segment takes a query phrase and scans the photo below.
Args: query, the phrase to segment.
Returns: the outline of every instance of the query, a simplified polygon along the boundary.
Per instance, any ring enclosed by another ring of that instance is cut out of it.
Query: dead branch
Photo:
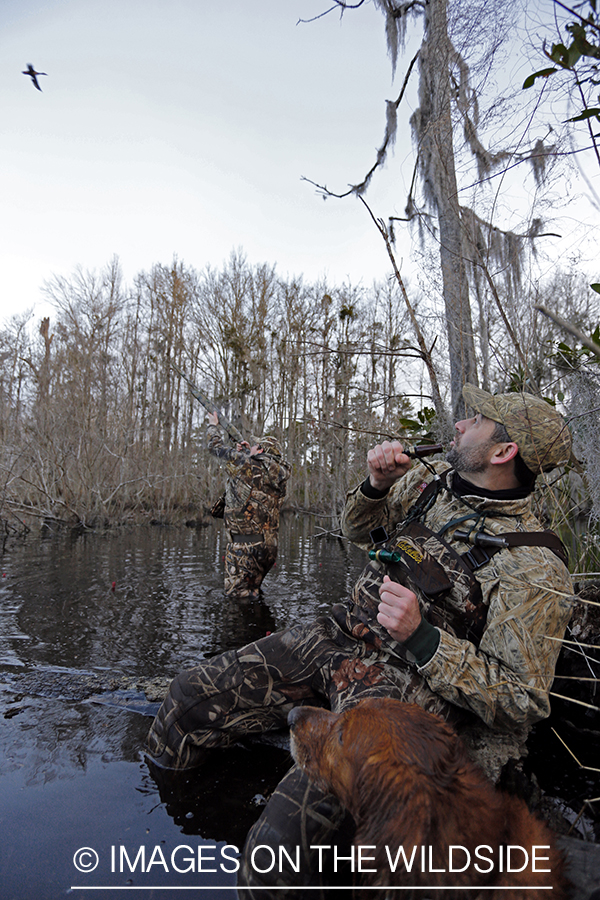
[[[318,184],[310,179],[302,176],[301,180],[311,184],[325,197],[329,196],[339,199],[355,194],[359,196],[365,191],[375,171],[384,163],[388,148],[393,144],[395,136],[395,130],[387,128],[383,141],[376,154],[376,160],[365,176],[362,182],[356,185],[352,185],[348,190],[342,193],[335,193],[329,190],[326,186]],[[412,70],[419,56],[419,51],[417,51],[408,66],[399,95],[395,101],[387,101],[390,107],[396,112],[404,96]],[[415,3],[411,5],[421,5]]]
[[[341,533],[339,529],[325,531],[327,530],[322,530],[312,535],[312,538],[319,538],[327,536],[333,536],[341,540],[350,540]]]
[[[582,764],[568,746],[565,741],[561,738],[556,729],[552,727],[552,731],[565,748],[575,761],[580,768],[589,771],[596,772],[600,772],[600,768],[596,768]]]
[[[366,0],[360,0],[355,4],[346,3],[341,0],[334,0],[334,6],[333,6],[308,20],[303,19],[299,19],[297,24],[305,24],[314,22],[321,18],[338,9],[341,9],[342,13],[347,9],[356,9],[363,5]]]
[[[571,323],[567,321],[559,315],[550,311],[545,305],[540,303],[532,305],[534,309],[538,310],[551,319],[557,324],[579,340],[583,345],[593,352],[596,356],[600,357],[600,346],[585,335],[581,330]]]
[[[409,298],[394,255],[388,230],[383,220],[377,219],[363,197],[358,197],[365,207],[383,239],[394,273],[397,282],[400,288],[417,340],[421,356],[429,375],[432,391],[434,406],[441,422],[445,423],[445,412],[436,372],[415,312]]]

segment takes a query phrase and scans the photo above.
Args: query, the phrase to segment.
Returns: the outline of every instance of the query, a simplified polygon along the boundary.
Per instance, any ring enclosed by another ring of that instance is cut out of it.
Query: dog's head
[[[434,792],[450,788],[457,776],[470,767],[463,745],[448,724],[414,704],[383,698],[362,700],[357,705],[338,714],[312,707],[297,707],[289,713],[292,755],[300,767],[322,788],[335,794],[356,818],[366,809],[375,806],[382,812],[385,804],[392,801],[396,808],[410,797],[413,805],[417,794],[423,802]]]
[[[506,843],[522,847],[549,846],[550,867],[541,871],[531,867],[518,874],[495,873],[494,886],[540,885],[554,888],[554,900],[565,900],[562,863],[549,831],[532,817],[523,802],[499,792],[470,760],[460,739],[443,720],[413,704],[406,704],[397,700],[369,698],[339,714],[316,708],[298,706],[289,713],[292,753],[296,762],[323,790],[335,794],[352,815],[356,824],[355,844],[374,847],[375,875],[367,876],[370,884],[458,886],[488,884],[489,874],[472,867],[449,875],[446,867],[450,845],[459,844],[471,853],[481,843],[494,850]],[[430,871],[391,869],[386,847],[433,847],[435,868]],[[541,891],[533,891],[530,898],[542,898]],[[519,889],[514,895],[525,896]]]

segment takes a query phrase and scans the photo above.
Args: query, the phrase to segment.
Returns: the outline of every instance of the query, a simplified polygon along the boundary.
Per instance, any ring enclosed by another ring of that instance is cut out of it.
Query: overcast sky
[[[76,265],[99,269],[117,253],[128,278],[158,262],[168,264],[174,255],[193,267],[220,266],[234,248],[243,247],[251,263],[274,262],[282,275],[303,274],[310,280],[325,274],[333,281],[369,282],[387,272],[385,248],[358,201],[324,201],[301,176],[341,189],[364,175],[382,138],[385,99],[394,93],[381,15],[369,6],[343,18],[333,14],[309,24],[296,24],[326,9],[321,0],[2,0],[0,38],[0,105],[3,111],[0,141],[0,313],[3,317],[39,302],[41,283],[54,273],[68,275]],[[30,62],[39,72],[40,93],[22,72]]]
[[[341,18],[335,13],[307,24],[297,24],[329,7],[323,0],[2,0],[0,11],[0,318],[39,303],[43,281],[55,274],[68,276],[76,265],[97,270],[118,254],[127,280],[156,263],[170,264],[174,255],[192,267],[220,266],[234,248],[243,248],[251,263],[275,263],[280,274],[369,284],[389,272],[385,248],[361,203],[354,198],[324,201],[302,175],[338,191],[363,178],[383,137],[385,101],[398,95],[386,53],[383,17],[369,3]],[[402,126],[393,161],[374,182],[367,198],[377,216],[401,215],[411,174],[409,128]],[[48,75],[39,77],[41,93],[22,72],[29,62]]]

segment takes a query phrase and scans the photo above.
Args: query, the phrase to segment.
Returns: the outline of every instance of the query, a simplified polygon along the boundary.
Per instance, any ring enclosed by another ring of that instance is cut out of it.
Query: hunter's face
[[[460,473],[469,474],[484,472],[487,468],[496,443],[491,439],[496,427],[495,422],[479,413],[472,418],[461,420],[455,424],[455,437],[446,456],[447,461]]]

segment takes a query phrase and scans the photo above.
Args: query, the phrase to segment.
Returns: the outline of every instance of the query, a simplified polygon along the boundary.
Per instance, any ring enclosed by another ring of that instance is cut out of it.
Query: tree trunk
[[[451,108],[451,81],[452,47],[448,35],[447,0],[429,0],[426,9],[425,36],[420,54],[421,73],[418,136],[423,178],[426,192],[437,213],[439,233],[441,267],[449,350],[452,414],[454,420],[464,417],[464,405],[462,399],[462,387],[465,382],[477,383],[477,372],[467,277],[462,248],[462,229],[456,179]]]

